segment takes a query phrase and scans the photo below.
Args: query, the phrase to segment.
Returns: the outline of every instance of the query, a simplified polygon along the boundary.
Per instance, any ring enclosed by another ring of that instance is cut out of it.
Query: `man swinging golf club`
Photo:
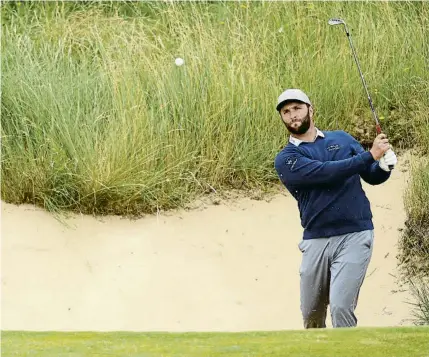
[[[276,108],[290,135],[289,142],[275,158],[275,168],[283,184],[297,201],[304,233],[298,246],[302,253],[300,272],[301,309],[305,328],[320,328],[327,327],[325,323],[328,304],[330,309],[333,327],[353,327],[357,325],[357,319],[354,313],[357,304],[359,292],[371,258],[373,246],[374,229],[370,204],[362,188],[360,178],[372,185],[383,184],[391,175],[390,169],[396,165],[397,159],[391,148],[386,135],[380,134],[375,138],[371,150],[367,151],[350,135],[343,131],[319,131],[313,120],[313,107],[307,95],[299,89],[288,89],[279,96]]]

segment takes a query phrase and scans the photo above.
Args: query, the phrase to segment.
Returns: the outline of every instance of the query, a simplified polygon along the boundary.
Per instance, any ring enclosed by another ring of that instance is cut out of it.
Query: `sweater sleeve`
[[[383,183],[388,180],[391,174],[390,172],[387,172],[380,168],[378,161],[374,161],[372,164],[367,167],[364,171],[360,172],[361,178],[366,182],[371,185],[378,185]],[[356,155],[359,155],[365,152],[364,148],[360,144],[357,140],[353,138],[352,148]]]
[[[375,161],[369,152],[363,152],[351,158],[335,161],[320,161],[311,159],[305,156],[297,149],[290,149],[280,153],[275,160],[275,168],[281,181],[285,184],[291,185],[295,187],[303,187],[320,184],[331,184],[348,178],[363,171]]]

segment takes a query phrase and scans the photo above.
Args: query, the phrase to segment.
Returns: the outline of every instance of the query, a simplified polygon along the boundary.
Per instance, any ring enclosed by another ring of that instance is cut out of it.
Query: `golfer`
[[[397,158],[384,134],[377,135],[371,149],[367,151],[350,135],[343,131],[319,131],[313,120],[313,107],[307,95],[299,89],[288,89],[279,96],[276,108],[290,135],[288,143],[275,158],[275,168],[281,181],[298,203],[302,227],[304,228],[303,238],[298,245],[302,253],[300,272],[301,309],[305,328],[324,328],[328,304],[330,308],[333,327],[353,327],[357,325],[357,319],[354,312],[357,305],[358,297],[372,254],[374,232],[370,204],[362,187],[360,179],[372,185],[383,184],[390,176],[389,165],[396,165]]]

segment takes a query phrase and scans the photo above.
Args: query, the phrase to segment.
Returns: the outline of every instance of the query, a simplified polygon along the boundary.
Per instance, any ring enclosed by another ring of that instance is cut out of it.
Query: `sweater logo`
[[[286,161],[286,163],[289,167],[290,165],[290,169],[291,171],[294,167],[297,161],[297,158],[288,158]]]
[[[340,145],[336,144],[335,145],[331,145],[327,147],[327,150],[330,151],[338,150],[340,149]]]

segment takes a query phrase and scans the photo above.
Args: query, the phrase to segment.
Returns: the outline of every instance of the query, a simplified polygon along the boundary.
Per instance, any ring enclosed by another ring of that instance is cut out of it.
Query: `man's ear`
[[[313,112],[313,107],[311,106],[308,107],[310,118],[311,120],[313,118],[314,110]]]

